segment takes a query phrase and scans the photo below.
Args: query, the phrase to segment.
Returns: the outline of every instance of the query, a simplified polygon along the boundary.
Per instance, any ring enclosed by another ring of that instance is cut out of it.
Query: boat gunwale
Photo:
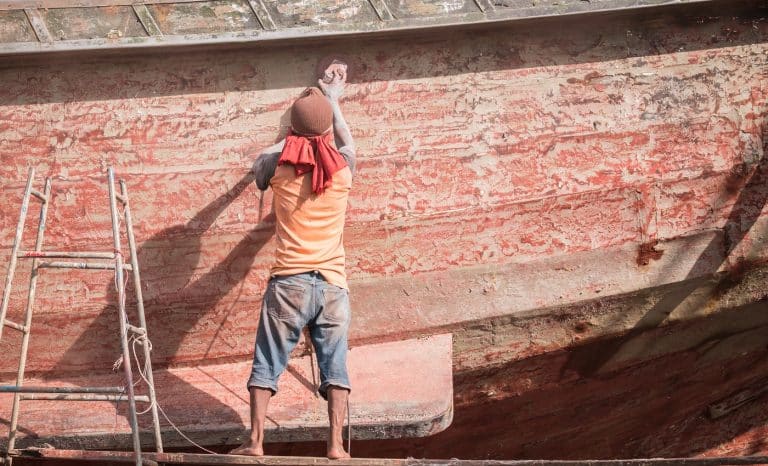
[[[353,22],[346,26],[342,23],[334,22],[322,25],[268,29],[244,29],[239,31],[165,35],[153,35],[117,38],[107,38],[22,42],[12,42],[0,43],[0,57],[43,55],[68,52],[73,53],[115,51],[158,50],[223,46],[227,47],[260,44],[278,45],[284,43],[360,37],[379,37],[456,29],[503,26],[509,24],[521,24],[534,21],[624,13],[633,13],[666,8],[723,3],[731,3],[726,0],[606,0],[605,5],[596,8],[567,10],[560,6],[540,6],[502,10],[490,8],[458,14],[385,19],[365,22]],[[157,0],[143,5],[165,4],[169,5],[201,3],[201,0]],[[109,3],[110,6],[128,6],[139,5],[133,0],[123,0]],[[12,11],[7,2],[0,5],[0,11]],[[88,10],[102,7],[76,6],[70,8]],[[37,9],[26,8],[25,12],[37,12]],[[95,1],[100,4],[108,1]]]

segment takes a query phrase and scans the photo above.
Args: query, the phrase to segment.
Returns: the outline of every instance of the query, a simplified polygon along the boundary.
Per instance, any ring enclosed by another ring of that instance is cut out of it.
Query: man
[[[231,454],[262,456],[263,452],[264,423],[269,399],[277,392],[277,380],[283,371],[304,327],[308,327],[320,371],[320,393],[328,402],[330,429],[326,456],[331,459],[349,458],[343,446],[342,430],[350,387],[346,368],[347,336],[350,319],[349,299],[345,271],[345,254],[343,246],[343,228],[348,195],[355,167],[355,152],[353,140],[338,103],[346,83],[346,69],[337,66],[326,80],[318,80],[320,88],[308,88],[294,103],[291,110],[291,130],[286,138],[260,155],[254,165],[257,186],[262,190],[272,187],[274,195],[273,202],[276,220],[276,260],[263,299],[252,370],[248,383],[250,397],[252,429],[250,439]]]

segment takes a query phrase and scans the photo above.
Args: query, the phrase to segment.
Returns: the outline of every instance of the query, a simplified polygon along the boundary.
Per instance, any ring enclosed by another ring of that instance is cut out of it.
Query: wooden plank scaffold
[[[136,407],[136,402],[149,403],[152,416],[154,440],[157,452],[163,451],[150,355],[151,348],[148,341],[138,261],[127,189],[125,182],[120,180],[120,193],[116,193],[114,170],[110,167],[107,171],[109,200],[114,250],[110,252],[79,252],[43,251],[43,242],[46,224],[46,218],[51,198],[51,178],[46,178],[43,192],[33,189],[35,169],[30,167],[21,206],[0,307],[0,340],[5,326],[22,333],[18,371],[15,385],[1,385],[0,393],[14,393],[7,448],[1,460],[8,466],[18,453],[15,449],[21,401],[33,400],[80,401],[128,401],[133,448],[130,459],[138,466],[155,463],[142,458]],[[35,293],[39,272],[43,268],[113,270],[117,293],[122,365],[125,387],[50,387],[24,386],[24,377],[31,331]],[[32,260],[23,324],[6,319],[14,276],[19,258]],[[143,348],[148,395],[136,396],[130,354],[129,333]],[[32,196],[42,202],[34,250],[21,250],[28,209]],[[125,303],[125,272],[132,272],[138,318],[138,326],[129,324]],[[129,251],[129,263],[125,263],[121,248],[120,216],[118,202],[122,207]],[[71,259],[68,261],[53,261],[49,259]]]
[[[665,458],[615,459],[609,460],[505,460],[471,459],[367,458],[357,458],[330,460],[326,458],[312,457],[269,456],[255,457],[222,454],[216,455],[188,453],[143,453],[145,460],[158,464],[175,465],[226,466],[254,465],[269,466],[452,466],[712,466],[768,464],[768,456]],[[43,449],[18,450],[18,456],[40,460],[70,461],[74,464],[87,461],[107,462],[112,463],[133,462],[129,452]]]

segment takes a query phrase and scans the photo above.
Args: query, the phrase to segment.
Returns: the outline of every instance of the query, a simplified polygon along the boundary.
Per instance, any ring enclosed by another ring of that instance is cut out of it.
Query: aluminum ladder
[[[0,310],[0,340],[5,326],[21,332],[22,338],[16,384],[0,386],[0,392],[14,393],[7,449],[3,458],[6,465],[10,465],[17,435],[20,401],[29,400],[98,401],[118,401],[127,399],[135,460],[137,466],[143,465],[136,405],[136,401],[150,403],[156,451],[163,452],[162,443],[147,334],[138,262],[127,190],[125,182],[120,180],[120,193],[116,193],[114,172],[111,166],[107,172],[114,249],[110,252],[68,252],[42,251],[47,212],[51,198],[51,178],[46,178],[43,192],[33,189],[35,169],[30,167],[12,248]],[[33,308],[38,272],[42,268],[113,270],[117,290],[122,364],[126,387],[39,387],[23,385],[32,320]],[[23,323],[12,322],[6,318],[14,276],[18,259],[31,259],[32,264]],[[135,396],[129,345],[129,333],[140,342],[144,353],[148,396]],[[21,250],[22,241],[29,203],[32,196],[42,202],[34,251]],[[132,326],[128,320],[125,305],[125,286],[124,275],[126,271],[132,272],[139,326]],[[122,205],[130,255],[129,264],[125,263],[121,249],[121,238],[118,203]],[[52,261],[48,259],[71,259],[68,261]],[[79,260],[96,260],[86,262],[70,261],[74,259]]]

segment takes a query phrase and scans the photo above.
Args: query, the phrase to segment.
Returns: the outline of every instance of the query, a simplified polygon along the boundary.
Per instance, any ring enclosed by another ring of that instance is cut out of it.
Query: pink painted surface
[[[724,448],[734,453],[766,449],[736,439],[765,432],[768,421],[755,406],[710,424],[696,416],[710,404],[768,376],[765,367],[742,363],[765,354],[765,323],[752,307],[761,305],[768,233],[765,147],[768,112],[768,24],[763,15],[737,12],[688,20],[661,15],[648,19],[623,18],[467,32],[436,33],[430,37],[324,44],[311,47],[195,52],[171,56],[103,57],[69,61],[4,64],[0,72],[0,180],[0,271],[7,261],[27,165],[53,177],[54,195],[46,246],[67,249],[109,249],[108,211],[102,173],[111,164],[127,181],[134,213],[150,332],[157,367],[187,369],[249,360],[261,296],[273,250],[270,192],[261,195],[245,177],[253,159],[285,129],[288,105],[311,79],[318,57],[342,53],[356,72],[343,104],[359,148],[359,170],[349,207],[345,237],[354,316],[350,340],[353,346],[453,331],[458,425],[429,443],[371,444],[371,453],[409,454],[408,448],[422,448],[435,456],[472,452],[480,456],[629,456],[639,453],[702,454]],[[48,378],[108,372],[117,354],[112,287],[108,273],[43,271],[29,365],[34,377]],[[592,406],[590,433],[605,439],[600,444],[581,434],[577,406]],[[618,409],[628,428],[612,437],[619,423],[600,424],[606,408]],[[0,346],[2,354],[15,354],[19,336],[8,330]],[[13,318],[18,321],[25,271],[15,283]],[[519,436],[508,424],[540,421],[528,436]],[[202,392],[198,401],[228,413],[231,407]],[[0,372],[7,379],[16,368],[13,358],[1,359]],[[721,378],[722,367],[743,367],[740,377]],[[513,411],[516,415],[486,424],[487,415]],[[746,320],[745,328],[731,327],[723,316]],[[710,345],[719,348],[713,360],[701,356]],[[650,394],[638,389],[651,380],[658,389]],[[655,412],[660,418],[656,424],[642,422]],[[480,424],[483,436],[465,436]],[[633,401],[639,392],[643,397],[645,409]],[[688,325],[697,329],[674,339]],[[654,440],[661,428],[667,440]]]
[[[349,353],[350,380],[353,390],[350,400],[351,419],[355,430],[355,438],[381,438],[384,425],[392,432],[402,429],[419,436],[430,435],[445,429],[451,422],[453,397],[452,381],[451,334],[362,346]],[[204,438],[214,436],[236,442],[245,440],[243,429],[250,424],[248,394],[244,388],[250,371],[250,361],[161,370],[155,372],[155,383],[162,388],[157,401],[170,419],[186,434]],[[130,426],[127,419],[127,403],[91,402],[23,401],[23,417],[19,427],[23,435],[43,439],[64,435],[81,439],[86,446],[90,438],[117,436],[122,448],[130,448]],[[270,402],[266,431],[269,441],[323,439],[327,436],[328,419],[326,402],[314,392],[316,372],[308,355],[292,359],[278,386],[279,391]],[[28,379],[29,386],[124,386],[121,373],[69,377],[64,380]],[[170,427],[164,427],[166,446],[186,446],[187,442],[179,441]],[[0,410],[10,412],[12,395],[0,395]],[[139,416],[141,426],[151,430],[151,414]],[[137,393],[146,394],[144,384],[137,386]],[[202,393],[211,398],[207,403],[202,397]],[[147,404],[138,404],[140,410],[147,408]]]

